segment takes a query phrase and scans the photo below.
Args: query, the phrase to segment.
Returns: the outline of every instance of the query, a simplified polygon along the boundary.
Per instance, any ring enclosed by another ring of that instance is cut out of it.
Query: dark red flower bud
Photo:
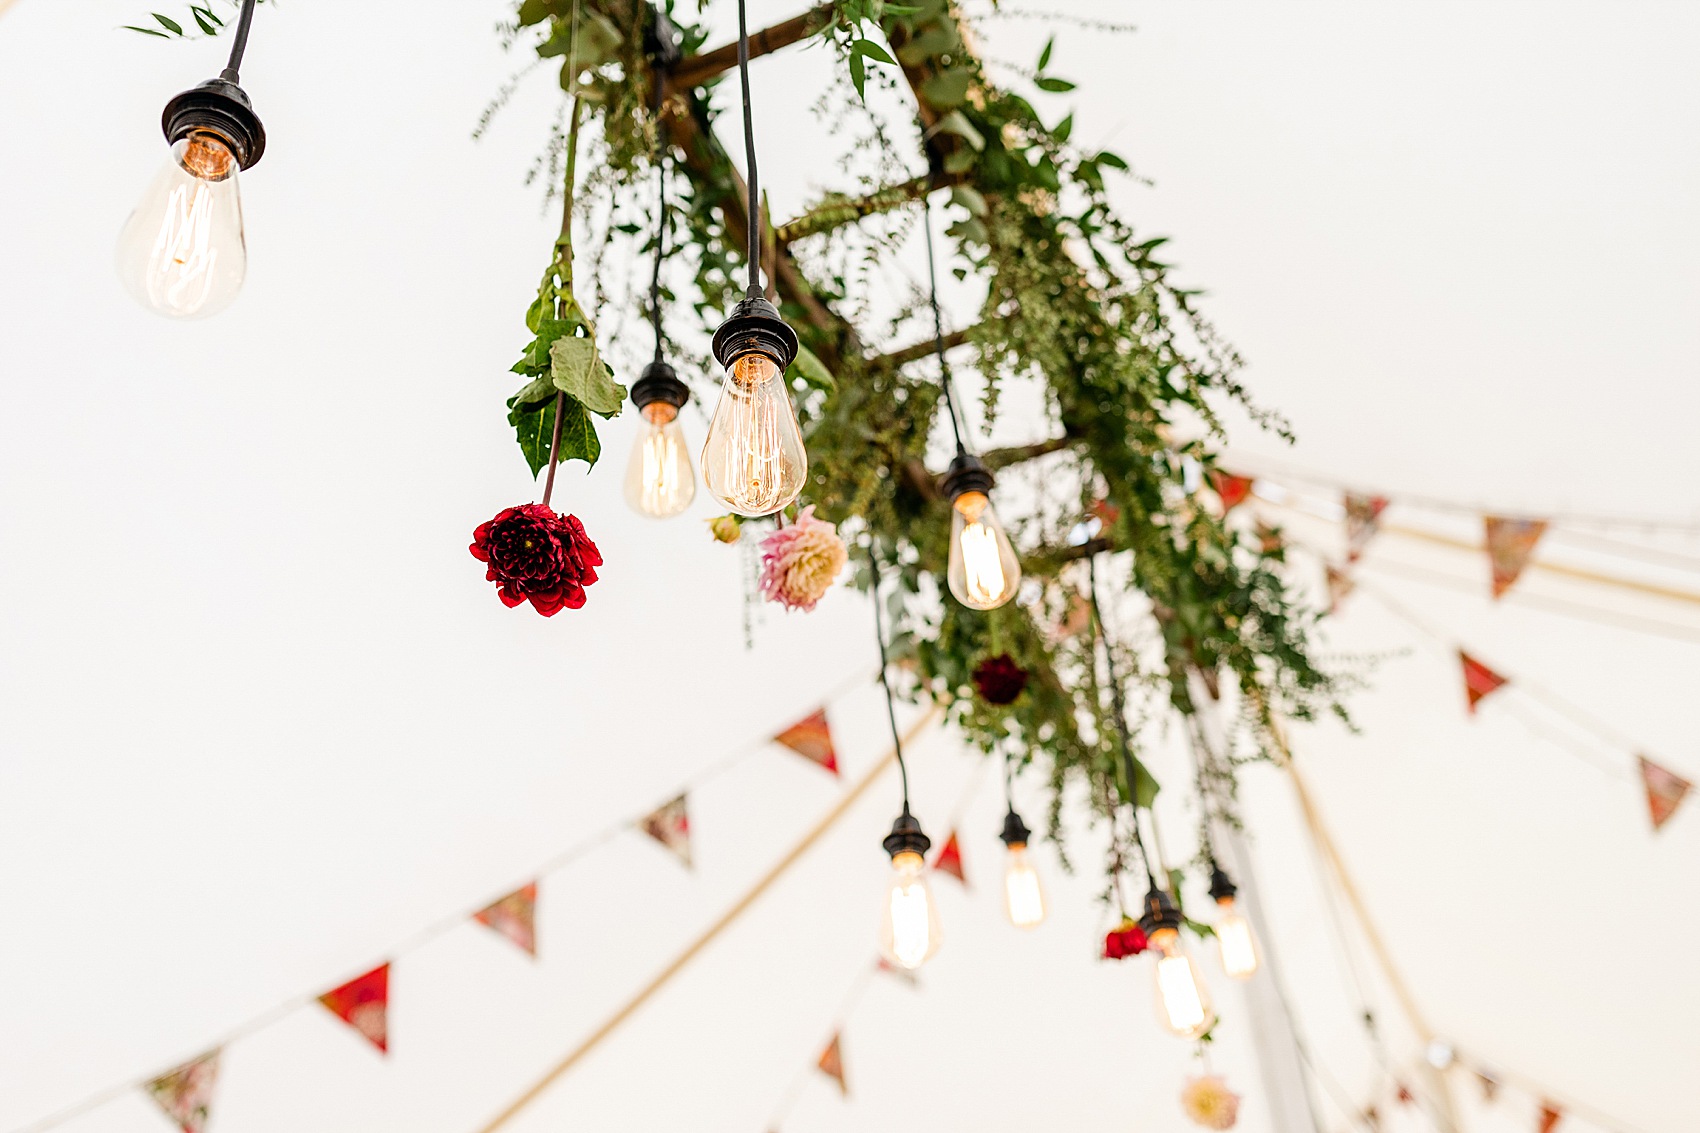
[[[598,580],[595,568],[604,562],[576,516],[562,516],[542,504],[526,504],[505,510],[476,529],[470,553],[487,564],[487,580],[498,583],[500,600],[510,608],[529,601],[542,616],[551,616],[563,608],[581,608],[586,600],[584,588]]]
[[[972,677],[981,697],[991,705],[1007,705],[1014,702],[1028,684],[1028,673],[1017,665],[1008,653],[984,659],[974,671]]]
[[[1117,928],[1108,933],[1105,939],[1103,951],[1103,958],[1118,960],[1141,953],[1146,950],[1148,943],[1146,935],[1135,920],[1124,919]]]

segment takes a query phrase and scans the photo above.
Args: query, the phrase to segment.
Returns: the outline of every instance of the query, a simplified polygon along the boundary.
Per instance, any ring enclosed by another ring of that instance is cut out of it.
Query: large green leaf
[[[559,463],[578,458],[593,467],[600,457],[601,449],[600,442],[589,413],[583,404],[569,396],[562,399],[562,424],[560,444],[557,458]]]
[[[931,106],[947,110],[960,106],[965,102],[972,77],[971,73],[964,69],[950,69],[935,75],[922,84],[921,92]]]
[[[522,403],[516,398],[509,399],[508,421],[515,429],[518,442],[534,477],[538,474],[547,463],[555,414],[555,398],[550,398],[540,402]]]
[[[623,406],[627,392],[624,386],[614,381],[610,370],[602,361],[593,339],[589,337],[566,337],[555,340],[550,349],[551,374],[555,387],[575,399],[585,407],[605,417],[618,416]]]
[[[817,356],[805,346],[799,346],[794,365],[797,373],[809,386],[831,392],[836,389],[836,382],[831,372]]]

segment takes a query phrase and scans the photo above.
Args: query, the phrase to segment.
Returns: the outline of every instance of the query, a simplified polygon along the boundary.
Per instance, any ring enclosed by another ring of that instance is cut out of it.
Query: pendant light
[[[162,315],[185,319],[209,316],[226,307],[237,295],[245,278],[246,254],[238,176],[259,161],[265,149],[265,131],[238,79],[257,0],[243,0],[227,65],[219,76],[169,100],[162,115],[162,127],[171,152],[122,230],[115,255],[121,282],[138,301]]]
[[[1168,892],[1160,887],[1151,868],[1151,856],[1142,834],[1137,795],[1137,779],[1122,689],[1116,669],[1114,654],[1104,623],[1096,589],[1096,555],[1087,557],[1091,619],[1104,646],[1106,668],[1135,838],[1145,868],[1147,887],[1140,924],[1155,959],[1153,970],[1155,1001],[1159,1022],[1172,1033],[1187,1040],[1201,1038],[1215,1025],[1216,1017],[1205,982],[1179,934],[1185,921]]]
[[[628,505],[640,514],[657,519],[677,516],[689,506],[695,495],[695,477],[678,416],[691,393],[664,358],[664,339],[661,308],[661,273],[664,259],[667,222],[666,183],[666,145],[661,132],[660,111],[664,78],[660,62],[665,59],[664,47],[669,45],[664,16],[657,9],[655,31],[657,65],[651,73],[655,92],[653,121],[657,134],[656,162],[658,194],[656,242],[650,301],[655,347],[654,358],[631,388],[630,399],[643,419],[627,465],[624,489]]]
[[[797,335],[765,297],[760,282],[761,212],[748,71],[748,39],[744,0],[738,0],[739,32],[738,50],[748,181],[747,187],[748,281],[746,295],[716,332],[711,343],[715,358],[726,370],[721,393],[702,452],[703,479],[711,494],[734,513],[752,517],[772,514],[793,503],[802,492],[807,473],[807,457],[785,374],[800,348]]]
[[[1012,805],[1012,767],[1006,758],[1005,786],[1007,810],[1000,838],[1006,846],[1006,857],[1004,881],[1004,903],[1006,915],[1015,928],[1036,928],[1046,917],[1046,905],[1040,878],[1029,856],[1028,847],[1031,832]]]
[[[902,810],[882,844],[893,867],[882,902],[879,942],[881,953],[888,962],[908,972],[917,969],[936,953],[943,938],[936,904],[927,881],[925,856],[932,843],[910,811],[907,767],[903,756],[892,691],[887,678],[887,660],[881,608],[879,564],[870,533],[869,558],[872,575],[872,595],[881,666],[880,681],[885,697],[894,748],[902,782]]]
[[[1260,962],[1259,951],[1255,935],[1248,920],[1235,906],[1236,887],[1229,876],[1212,860],[1211,896],[1218,906],[1219,914],[1212,926],[1218,945],[1220,959],[1225,972],[1231,979],[1248,980],[1257,972]]]
[[[942,391],[957,450],[940,485],[952,508],[947,583],[956,600],[974,609],[989,610],[1005,605],[1016,593],[1021,579],[1020,564],[988,497],[996,482],[991,470],[965,446],[945,350],[931,228],[930,201],[923,197],[923,225],[927,252],[931,301]]]

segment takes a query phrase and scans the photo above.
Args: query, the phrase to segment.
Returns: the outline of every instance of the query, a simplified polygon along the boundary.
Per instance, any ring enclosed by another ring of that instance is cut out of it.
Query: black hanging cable
[[[908,817],[910,813],[909,784],[906,765],[902,750],[901,736],[895,713],[894,697],[887,675],[888,664],[880,590],[881,570],[873,537],[870,532],[868,555],[872,576],[871,588],[880,661],[880,682],[884,691],[895,756],[900,772],[902,788],[902,815]]]
[[[657,168],[658,204],[655,254],[651,288],[651,315],[655,341],[654,360],[657,364],[663,361],[664,341],[661,308],[661,276],[664,256],[667,224],[666,175],[666,143],[662,133],[660,118],[663,87],[660,77],[656,76],[652,80],[655,90],[653,117],[656,133],[655,163]]]
[[[747,296],[752,299],[763,296],[760,279],[761,220],[758,173],[754,138],[748,65],[749,57],[745,0],[739,0],[738,7],[739,27],[738,56],[742,93],[742,102],[747,171],[748,207],[747,229],[748,237],[748,279]]]
[[[244,56],[257,0],[243,0],[243,4],[233,36],[232,47],[226,67],[219,77],[223,80],[234,84],[239,83],[239,71]]]
[[[941,311],[938,295],[938,283],[931,227],[930,199],[923,194],[923,221],[930,287],[930,302],[935,328],[935,347],[940,369],[940,383],[952,427],[957,454],[961,456],[966,453],[951,375],[947,364]]]
[[[1089,576],[1089,603],[1093,622],[1103,643],[1106,662],[1106,675],[1111,687],[1113,715],[1119,738],[1124,771],[1126,777],[1135,841],[1138,846],[1150,889],[1158,889],[1151,865],[1151,856],[1144,839],[1138,810],[1136,784],[1136,768],[1131,752],[1131,738],[1127,722],[1123,690],[1116,669],[1112,643],[1103,620],[1097,594],[1096,559],[1094,555],[1087,557]]]

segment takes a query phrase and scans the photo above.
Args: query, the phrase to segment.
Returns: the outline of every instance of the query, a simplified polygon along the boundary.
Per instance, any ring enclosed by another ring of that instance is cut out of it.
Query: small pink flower
[[[1182,1091],[1181,1100],[1186,1116],[1195,1123],[1209,1129],[1221,1131],[1231,1129],[1236,1123],[1240,1098],[1227,1088],[1225,1081],[1217,1076],[1190,1077]]]
[[[812,505],[802,510],[793,524],[780,528],[761,541],[762,571],[759,584],[764,596],[791,609],[812,610],[845,566],[848,556],[847,549],[834,524],[816,519]]]

